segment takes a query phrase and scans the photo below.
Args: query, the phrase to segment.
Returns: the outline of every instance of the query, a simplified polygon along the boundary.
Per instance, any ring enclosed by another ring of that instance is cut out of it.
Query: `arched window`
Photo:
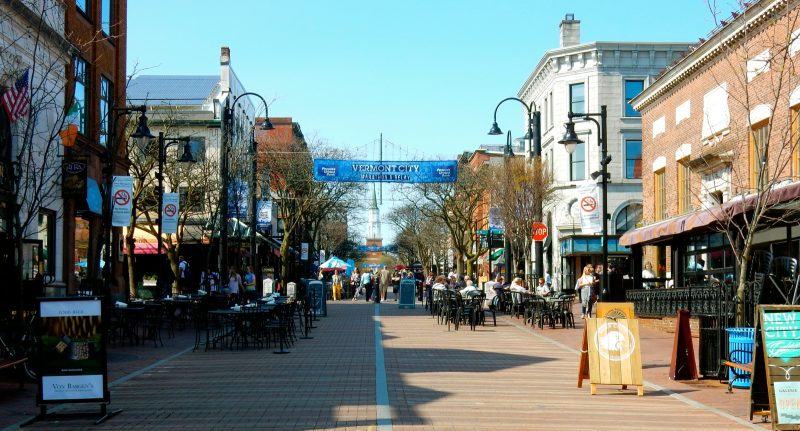
[[[615,229],[617,234],[621,234],[635,228],[636,224],[642,220],[643,207],[641,203],[632,203],[619,211],[615,221]]]

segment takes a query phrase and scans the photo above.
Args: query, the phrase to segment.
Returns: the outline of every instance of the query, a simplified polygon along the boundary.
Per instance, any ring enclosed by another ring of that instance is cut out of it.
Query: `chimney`
[[[228,47],[222,47],[221,50],[220,61],[221,65],[229,65],[230,63],[230,48]]]
[[[575,19],[573,13],[568,13],[560,24],[560,47],[566,47],[580,44],[580,21]]]

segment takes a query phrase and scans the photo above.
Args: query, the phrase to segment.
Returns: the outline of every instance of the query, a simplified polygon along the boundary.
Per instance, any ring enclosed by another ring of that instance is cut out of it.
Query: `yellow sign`
[[[586,320],[587,324],[589,375],[591,386],[591,394],[596,394],[596,384],[632,386],[638,386],[638,396],[643,396],[643,382],[639,336],[638,319],[622,319],[592,318]]]
[[[595,304],[597,312],[597,318],[604,317],[615,319],[634,319],[635,317],[633,303],[625,302],[599,302]]]

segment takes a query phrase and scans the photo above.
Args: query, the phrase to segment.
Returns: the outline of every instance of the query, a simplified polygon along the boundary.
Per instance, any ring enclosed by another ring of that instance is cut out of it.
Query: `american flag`
[[[26,70],[15,83],[14,87],[5,92],[2,96],[2,102],[10,121],[12,123],[19,118],[28,114],[29,108],[28,86],[29,82],[29,71],[27,68]]]

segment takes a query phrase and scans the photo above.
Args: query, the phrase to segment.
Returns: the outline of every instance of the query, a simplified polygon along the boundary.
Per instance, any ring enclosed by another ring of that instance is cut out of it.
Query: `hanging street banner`
[[[112,226],[123,226],[127,227],[130,226],[130,221],[133,203],[132,205],[133,176],[114,176],[112,182],[111,196],[112,212]]]
[[[360,245],[357,247],[358,251],[363,252],[397,252],[397,246],[393,244],[388,244],[383,246],[371,245]]]
[[[581,229],[583,234],[589,234],[600,233],[602,229],[601,211],[598,200],[598,189],[597,184],[591,181],[587,181],[577,188],[578,204],[580,209],[581,219]]]
[[[331,182],[383,182],[406,183],[440,183],[455,182],[457,177],[457,161],[453,160],[437,161],[365,161],[316,159],[314,163],[314,177],[316,181]]]
[[[490,207],[488,213],[488,225],[490,230],[498,230],[502,231],[504,229],[504,225],[501,213],[500,208],[496,207]]]
[[[272,229],[271,230],[272,201],[270,200],[262,199],[257,201],[257,210],[256,227],[257,231],[264,233],[265,232],[269,233]]]
[[[228,217],[234,217],[238,219],[243,219],[247,217],[248,213],[248,204],[249,188],[247,182],[236,179],[229,181],[228,194]]]
[[[173,234],[177,233],[178,218],[179,212],[179,193],[163,193],[163,204],[161,213],[162,221],[162,233]]]

